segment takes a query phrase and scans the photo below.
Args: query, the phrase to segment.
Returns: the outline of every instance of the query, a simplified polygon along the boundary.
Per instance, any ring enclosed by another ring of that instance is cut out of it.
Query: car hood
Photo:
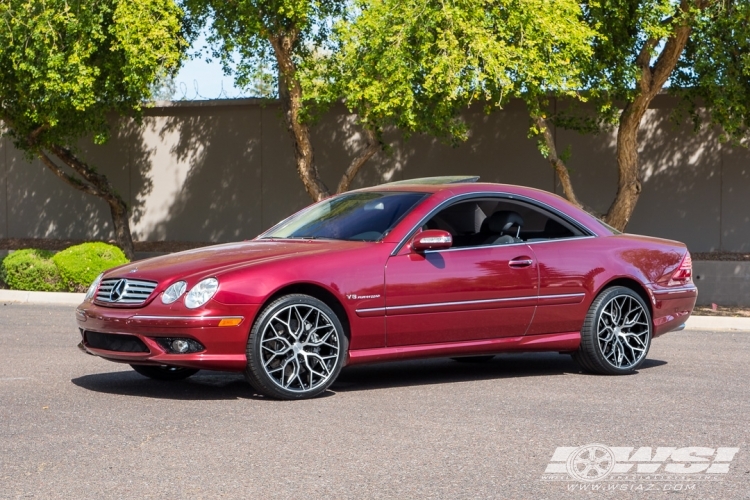
[[[105,278],[120,277],[151,280],[165,283],[194,276],[216,274],[240,266],[318,253],[328,253],[332,251],[360,248],[371,243],[333,240],[253,240],[253,241],[215,245],[171,254],[133,262],[106,272]]]

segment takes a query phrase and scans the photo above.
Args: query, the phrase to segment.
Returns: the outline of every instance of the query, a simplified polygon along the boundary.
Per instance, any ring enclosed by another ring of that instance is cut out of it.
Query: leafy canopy
[[[356,112],[367,127],[376,128],[393,125],[405,132],[421,132],[455,140],[463,140],[467,129],[457,113],[475,100],[500,107],[513,97],[522,97],[534,106],[550,92],[572,95],[582,86],[577,62],[590,57],[593,32],[581,19],[581,8],[575,0],[472,0],[452,1],[422,0],[358,0],[349,16],[334,25],[337,48],[330,53],[319,53],[304,70],[303,83],[306,96],[322,104],[329,104],[343,98],[351,111]]]
[[[275,97],[278,83],[277,61],[269,39],[284,37],[289,39],[295,65],[300,66],[317,50],[327,46],[332,22],[344,13],[346,2],[341,0],[240,0],[228,2],[224,0],[184,0],[183,4],[190,13],[191,32],[196,33],[205,23],[210,23],[208,41],[213,50],[212,55],[220,59],[227,74],[233,74],[238,87],[261,93],[257,97]]]
[[[93,134],[97,142],[105,141],[108,131],[106,115],[113,111],[124,114],[139,113],[144,101],[150,98],[153,82],[174,74],[179,68],[186,46],[181,27],[182,11],[172,0],[4,0],[0,6],[0,113],[17,145],[28,151],[51,144],[70,145],[86,134]]]
[[[721,126],[724,132],[721,138],[738,142],[747,137],[750,130],[750,3],[746,0],[718,2],[696,16],[693,33],[679,62],[671,84],[672,92],[684,98],[688,109],[698,126],[701,122],[701,117],[698,113],[698,106],[704,106],[707,111],[710,123]]]

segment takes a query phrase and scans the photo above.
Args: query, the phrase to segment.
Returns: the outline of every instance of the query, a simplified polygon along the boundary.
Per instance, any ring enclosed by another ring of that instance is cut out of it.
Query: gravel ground
[[[750,461],[748,441],[750,334],[719,332],[676,332],[655,340],[647,364],[635,376],[609,377],[582,375],[569,357],[552,353],[498,356],[491,363],[470,365],[443,359],[346,368],[331,392],[313,401],[279,402],[256,397],[240,375],[203,371],[187,381],[172,383],[154,382],[138,375],[127,367],[82,354],[75,346],[79,339],[70,307],[10,305],[0,307],[0,350],[7,356],[0,368],[0,498],[536,498],[750,498]],[[678,483],[598,483],[625,486],[629,491],[568,491],[588,483],[544,481],[542,477],[556,447],[590,444],[629,447],[739,447],[728,474],[713,475],[721,481],[700,481],[706,473]],[[662,491],[669,484],[695,488],[676,493]]]

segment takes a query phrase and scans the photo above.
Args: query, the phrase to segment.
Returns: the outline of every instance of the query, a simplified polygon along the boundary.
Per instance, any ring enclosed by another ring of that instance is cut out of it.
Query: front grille
[[[115,334],[110,334],[88,331],[84,331],[84,340],[86,345],[93,348],[121,352],[150,352],[148,348],[141,339],[133,335]]]
[[[137,305],[145,302],[156,287],[158,283],[150,281],[119,278],[109,278],[102,281],[96,295],[97,302],[130,305]]]

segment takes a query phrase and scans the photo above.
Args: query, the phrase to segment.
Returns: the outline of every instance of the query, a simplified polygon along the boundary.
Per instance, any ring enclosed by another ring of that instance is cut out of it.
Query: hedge
[[[53,253],[48,251],[35,249],[22,249],[14,252],[6,256],[0,263],[0,279],[6,283],[11,289],[37,291],[66,291],[59,269],[52,259]]]
[[[122,251],[116,246],[101,242],[91,242],[70,247],[54,255],[53,260],[59,271],[63,283],[68,290],[74,292],[84,292],[100,273],[109,269],[129,262]]]

